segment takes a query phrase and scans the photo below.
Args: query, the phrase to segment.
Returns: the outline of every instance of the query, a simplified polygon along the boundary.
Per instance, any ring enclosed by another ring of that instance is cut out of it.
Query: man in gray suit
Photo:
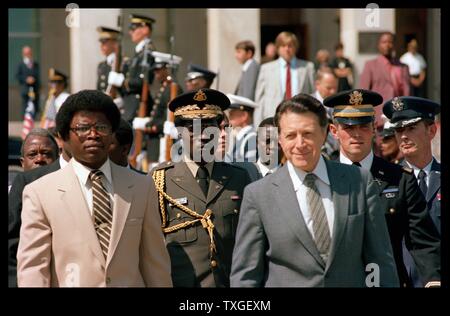
[[[255,111],[254,122],[256,127],[262,120],[270,116],[274,116],[277,105],[284,100],[289,99],[293,96],[299,93],[310,94],[314,92],[314,66],[312,62],[296,58],[296,53],[299,47],[299,42],[295,34],[288,32],[281,32],[276,39],[276,45],[279,57],[278,59],[261,66],[256,87],[255,96],[255,101],[260,107]]]
[[[255,92],[256,84],[258,77],[260,66],[254,58],[255,47],[252,41],[246,40],[237,43],[235,47],[235,56],[239,63],[242,64],[242,73],[237,86],[235,90],[235,94],[241,96],[254,100],[255,96]]]
[[[399,282],[383,212],[376,207],[380,204],[377,185],[369,173],[357,167],[345,165],[324,159],[321,155],[321,146],[325,140],[327,132],[327,122],[326,111],[319,101],[304,93],[281,103],[276,110],[275,123],[279,130],[279,141],[288,162],[275,173],[249,185],[245,189],[237,231],[230,278],[232,287],[286,286],[307,287],[358,287],[371,286],[398,287]]]

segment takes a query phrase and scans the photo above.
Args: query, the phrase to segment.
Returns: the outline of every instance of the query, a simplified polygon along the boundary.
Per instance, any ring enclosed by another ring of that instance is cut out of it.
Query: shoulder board
[[[411,174],[413,173],[413,169],[408,167],[403,166],[402,169],[404,172]]]

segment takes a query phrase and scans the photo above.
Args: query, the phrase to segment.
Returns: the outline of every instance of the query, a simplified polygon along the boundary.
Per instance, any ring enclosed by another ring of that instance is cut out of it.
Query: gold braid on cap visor
[[[375,113],[373,107],[373,105],[369,104],[363,104],[361,105],[342,105],[334,106],[334,112],[333,117],[358,117],[373,116]]]
[[[218,117],[216,116],[220,115],[224,114],[223,113],[220,107],[216,105],[206,104],[201,110],[200,107],[196,104],[192,104],[194,105],[187,105],[179,108],[174,112],[174,116],[176,117],[181,116],[188,119],[205,118],[205,119]]]

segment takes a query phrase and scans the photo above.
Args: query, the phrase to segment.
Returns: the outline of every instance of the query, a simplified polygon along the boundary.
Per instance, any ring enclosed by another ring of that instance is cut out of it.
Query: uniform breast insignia
[[[393,198],[395,197],[397,192],[399,192],[399,188],[390,188],[383,190],[382,194],[384,194],[386,198],[391,199],[389,198]]]
[[[238,195],[232,195],[231,198],[231,200],[239,200],[242,198]]]
[[[176,202],[183,205],[188,204],[188,200],[187,197],[181,197],[183,198],[179,198],[175,199]],[[175,204],[169,203],[169,206],[173,206]]]

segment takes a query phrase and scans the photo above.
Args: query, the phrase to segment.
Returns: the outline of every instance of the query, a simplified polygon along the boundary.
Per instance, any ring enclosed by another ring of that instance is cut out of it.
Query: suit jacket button
[[[181,213],[177,213],[176,218],[177,216],[177,219],[181,218]]]
[[[390,208],[389,211],[392,215],[393,214],[395,213],[395,209],[394,208]]]
[[[218,267],[216,266],[218,265],[216,260],[211,260],[211,262],[210,263],[212,268]]]
[[[239,211],[236,209],[234,209],[234,213],[237,214]]]
[[[405,289],[407,286],[407,285],[408,284],[404,283],[402,284]]]

